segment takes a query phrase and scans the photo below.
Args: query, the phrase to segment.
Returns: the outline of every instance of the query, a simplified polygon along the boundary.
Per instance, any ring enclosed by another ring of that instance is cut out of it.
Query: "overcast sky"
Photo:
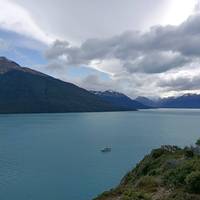
[[[198,0],[55,0],[0,0],[0,6],[1,10],[0,19],[0,54],[16,61],[21,64],[46,73],[66,81],[70,81],[87,89],[100,90],[112,89],[126,94],[132,97],[141,96],[161,96],[180,95],[186,93],[200,93],[200,8]]]

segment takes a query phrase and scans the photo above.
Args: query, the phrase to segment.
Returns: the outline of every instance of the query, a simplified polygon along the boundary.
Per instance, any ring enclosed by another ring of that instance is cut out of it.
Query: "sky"
[[[89,90],[113,90],[125,93],[131,97],[141,96],[154,97],[164,97],[189,93],[200,93],[200,2],[197,0],[56,0],[0,0],[0,6],[1,10],[0,19],[0,56],[5,56],[17,62],[23,66],[29,67],[43,72],[65,81],[71,82]]]

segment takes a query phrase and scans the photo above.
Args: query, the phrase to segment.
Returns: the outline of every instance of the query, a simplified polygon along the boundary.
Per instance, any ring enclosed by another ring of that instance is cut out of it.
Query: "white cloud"
[[[167,24],[174,25],[178,25],[187,19],[189,15],[191,15],[194,11],[194,7],[196,7],[196,11],[197,10],[197,6],[194,6],[198,3],[198,0],[168,0],[168,3],[167,8],[168,12],[164,15],[164,19],[162,20],[162,24],[165,25],[169,25]]]
[[[45,33],[37,24],[31,16],[29,12],[21,6],[11,1],[7,0],[0,0],[0,6],[1,10],[0,19],[0,28],[6,30],[15,32],[34,39],[38,40],[47,44],[48,44],[53,41],[53,38]]]
[[[109,59],[105,60],[93,60],[87,65],[90,66],[95,69],[105,73],[107,73],[112,76],[115,76],[117,74],[122,74],[124,70],[120,60],[118,59]]]
[[[112,75],[113,76],[123,72],[136,73],[147,73],[151,74],[158,73],[162,73],[176,68],[180,68],[193,61],[196,57],[200,56],[200,44],[199,40],[200,32],[199,24],[200,20],[200,14],[190,16],[184,23],[177,26],[159,26],[151,28],[148,32],[131,31],[125,32],[119,35],[107,38],[95,38],[87,40],[80,45],[74,46],[69,44],[69,42],[57,40],[46,53],[48,60],[65,58],[67,65],[87,65],[94,68]]]

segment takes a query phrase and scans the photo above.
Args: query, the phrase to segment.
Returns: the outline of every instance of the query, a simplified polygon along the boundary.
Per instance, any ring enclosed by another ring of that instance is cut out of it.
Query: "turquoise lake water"
[[[158,147],[162,144],[189,145],[194,143],[200,136],[200,110],[178,110],[163,109],[159,110],[151,110],[135,112],[92,113],[56,114],[36,114],[14,115],[0,115],[0,200],[90,200],[98,194],[117,185],[122,177],[148,152],[153,148]],[[112,152],[103,155],[100,150],[106,146],[112,147]]]

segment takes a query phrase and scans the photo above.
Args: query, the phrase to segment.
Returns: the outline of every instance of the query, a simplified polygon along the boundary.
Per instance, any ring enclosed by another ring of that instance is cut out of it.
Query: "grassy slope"
[[[141,199],[146,200],[200,200],[200,162],[199,147],[193,147],[181,149],[177,147],[171,146],[165,146],[154,150],[148,155],[130,172],[125,176],[118,187],[109,191],[104,193],[94,200],[137,200]]]

